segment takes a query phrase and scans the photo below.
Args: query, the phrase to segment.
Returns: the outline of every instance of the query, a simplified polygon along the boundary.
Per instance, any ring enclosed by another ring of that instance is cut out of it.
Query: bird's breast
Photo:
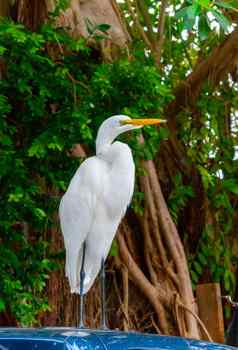
[[[117,153],[114,148],[114,159],[108,165],[108,170],[106,176],[105,187],[103,193],[104,201],[107,207],[108,215],[111,217],[117,217],[121,218],[124,214],[131,200],[133,193],[134,189],[135,175],[135,167],[130,148],[126,145],[122,144],[118,142],[120,145],[117,150]]]

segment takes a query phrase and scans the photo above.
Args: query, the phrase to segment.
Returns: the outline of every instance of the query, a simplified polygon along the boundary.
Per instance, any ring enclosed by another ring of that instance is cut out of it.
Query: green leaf
[[[226,320],[231,318],[232,315],[231,310],[230,304],[229,306],[227,305],[224,306],[224,310],[225,318]]]
[[[194,261],[194,267],[196,271],[199,275],[201,275],[203,270],[200,264],[196,261]]]
[[[107,36],[105,35],[94,34],[93,38],[97,41],[98,41],[98,42],[102,40],[107,39]]]
[[[35,215],[41,220],[46,218],[46,214],[43,209],[39,208],[34,208],[34,210],[33,210]]]
[[[0,45],[0,56],[3,55],[6,50],[6,48]]]
[[[165,140],[169,138],[169,129],[164,127],[160,127],[159,132],[159,136],[161,140]]]
[[[210,11],[216,19],[217,21],[220,25],[222,29],[226,32],[228,28],[231,24],[228,18],[226,17],[220,12],[213,8],[211,8]]]
[[[210,7],[211,1],[209,0],[199,0],[197,1],[200,6],[201,4],[201,7],[208,9]]]
[[[1,135],[0,133],[0,143],[5,146],[9,146],[12,145],[12,141],[10,137],[7,135]]]
[[[103,23],[98,25],[97,24],[96,29],[100,30],[100,31],[105,33],[109,30],[111,26],[109,24]]]
[[[187,12],[187,17],[190,19],[195,19],[197,15],[198,16],[199,15],[201,10],[200,6],[196,3],[192,4],[194,5],[188,7]]]
[[[215,4],[220,7],[227,9],[236,9],[237,5],[236,3],[236,5],[234,4],[230,1],[215,1]]]
[[[207,260],[205,256],[200,252],[198,255],[198,259],[201,264],[203,267],[207,265]]]
[[[46,259],[43,259],[41,263],[41,267],[45,270],[50,271],[51,267],[51,263],[50,260],[45,258]]]
[[[4,311],[6,307],[5,303],[3,299],[0,299],[0,312]]]
[[[182,8],[176,12],[175,17],[176,19],[183,18],[187,15],[188,8],[192,6],[187,6]]]
[[[208,259],[210,255],[210,251],[208,246],[204,243],[202,243],[201,246],[201,252],[204,257]]]
[[[62,151],[63,149],[63,144],[59,138],[58,138],[54,136],[53,135],[52,141],[49,143],[47,145],[48,148],[54,150]]]
[[[190,273],[191,273],[191,277],[193,282],[195,283],[193,284],[197,284],[197,283],[199,279],[199,276],[196,272],[192,270]]]
[[[75,51],[79,52],[82,51],[87,52],[88,50],[87,45],[86,47],[86,42],[84,38],[80,38],[78,39],[73,41],[70,46],[71,46],[72,50]]]
[[[95,27],[96,27],[94,23],[93,25],[93,22],[88,18],[86,18],[85,21],[86,27],[89,34],[90,35],[92,35],[95,31]]]
[[[201,9],[199,5],[196,3],[183,9],[178,12],[179,16],[181,17],[183,17],[184,23],[184,27],[187,29],[192,29],[195,23],[196,18],[199,14]],[[186,11],[181,11],[184,10]],[[179,13],[180,11],[180,15]],[[182,16],[181,15],[182,13]]]
[[[118,256],[118,246],[116,240],[114,239],[111,246],[109,255],[112,256]]]
[[[208,170],[204,167],[200,165],[198,165],[197,168],[202,178],[202,181],[205,189],[207,190],[209,187],[210,186],[214,184],[214,178],[212,174],[210,174]]]
[[[234,179],[226,179],[225,181],[224,179],[222,183],[224,188],[233,193],[237,195],[238,195],[238,182]]]
[[[11,202],[13,203],[17,203],[21,201],[22,201],[22,200],[24,196],[24,192],[22,188],[18,187],[16,187],[15,192],[11,193],[9,193],[8,198],[8,202],[11,203]]]
[[[45,156],[46,152],[45,146],[39,142],[34,142],[30,148],[29,148],[28,152],[28,156],[30,157],[43,158]]]
[[[206,14],[202,14],[199,18],[198,27],[198,32],[200,40],[206,40],[211,30],[209,26],[208,21]]]
[[[226,291],[230,291],[231,284],[230,283],[230,277],[229,272],[227,269],[224,274],[224,286]]]

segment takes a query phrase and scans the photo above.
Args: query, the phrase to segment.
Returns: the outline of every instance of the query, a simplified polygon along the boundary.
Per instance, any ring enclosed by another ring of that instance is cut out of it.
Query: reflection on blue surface
[[[236,349],[238,348],[231,347],[224,344],[218,344],[206,342],[201,341],[197,340],[188,340],[189,346],[191,350],[225,350]]]
[[[10,339],[1,339],[0,342],[0,350],[46,350],[44,349],[51,350],[61,350],[65,349],[65,347],[64,342],[58,342],[46,340],[37,340],[15,339],[16,340]]]
[[[165,336],[130,332],[129,333],[113,331],[105,331],[84,329],[68,328],[52,328],[32,329],[0,328],[0,350],[228,350],[233,348],[222,344],[209,343],[202,341],[190,340],[180,337]]]

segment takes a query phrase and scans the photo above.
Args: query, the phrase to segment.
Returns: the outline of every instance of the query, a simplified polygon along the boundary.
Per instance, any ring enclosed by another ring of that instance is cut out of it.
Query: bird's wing
[[[135,168],[130,149],[127,145],[117,142],[112,146],[116,152],[120,154],[120,158],[115,158],[115,161],[110,162],[104,177],[104,186],[102,183],[102,190],[98,197],[96,209],[93,223],[86,241],[86,246],[85,269],[86,275],[85,279],[84,292],[85,293],[90,289],[101,268],[102,259],[105,260],[108,254],[114,237],[121,220],[124,215],[132,197],[134,185]]]
[[[79,274],[81,266],[82,253],[83,249],[83,243],[86,239],[90,231],[94,218],[94,214],[97,200],[101,190],[101,185],[103,182],[103,178],[105,171],[101,162],[100,163],[96,157],[91,157],[82,163],[72,179],[68,188],[60,203],[59,212],[60,222],[65,244],[66,252],[66,274],[69,279],[69,281],[72,293],[78,291],[79,283]]]

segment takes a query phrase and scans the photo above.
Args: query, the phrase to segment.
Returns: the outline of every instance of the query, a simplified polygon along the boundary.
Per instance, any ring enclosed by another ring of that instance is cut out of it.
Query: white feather
[[[66,276],[68,277],[72,293],[80,293],[80,273],[83,245],[86,241],[85,265],[84,263],[85,277],[83,293],[85,294],[91,287],[100,270],[101,266],[102,258],[106,259],[118,227],[121,220],[124,215],[132,197],[134,188],[135,168],[130,148],[126,144],[119,142],[112,143],[116,136],[123,132],[136,128],[133,126],[121,126],[120,121],[129,117],[121,116],[117,116],[108,119],[103,123],[99,130],[97,140],[97,155],[84,161],[78,169],[71,181],[67,191],[61,200],[59,212],[61,227],[63,233],[66,251]]]

